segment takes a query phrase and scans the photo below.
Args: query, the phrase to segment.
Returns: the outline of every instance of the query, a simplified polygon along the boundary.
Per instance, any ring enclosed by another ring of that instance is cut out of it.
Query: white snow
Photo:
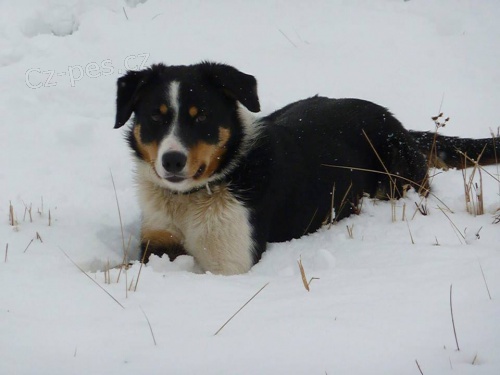
[[[111,284],[105,283],[105,265],[117,266],[123,257],[123,242],[111,176],[112,172],[120,204],[125,243],[136,249],[140,215],[134,191],[131,155],[123,139],[124,131],[113,130],[116,80],[125,70],[155,63],[190,64],[206,59],[228,63],[257,77],[264,115],[294,100],[317,94],[335,97],[360,97],[387,106],[409,129],[434,130],[431,117],[442,111],[452,119],[441,133],[486,139],[500,124],[497,113],[500,96],[500,4],[496,1],[437,0],[265,1],[212,1],[29,0],[0,3],[0,219],[0,374],[419,374],[418,363],[424,374],[500,374],[500,224],[492,224],[500,204],[499,183],[483,171],[485,214],[474,217],[466,212],[461,171],[439,173],[432,182],[435,196],[427,200],[428,215],[414,214],[420,198],[414,194],[396,204],[397,222],[391,222],[391,203],[365,200],[361,214],[299,240],[271,245],[261,261],[246,275],[226,277],[197,273],[193,260],[184,256],[173,263],[157,258],[141,270],[137,262],[117,279],[119,270],[111,269]],[[267,282],[268,284],[217,336],[213,333]],[[300,257],[311,284],[310,293],[304,289],[297,261]],[[460,351],[456,347],[450,312],[450,285],[453,289],[453,311]],[[9,201],[15,213],[16,226],[9,225]],[[127,283],[134,285],[140,272],[137,290],[126,292]],[[498,178],[498,170],[494,165],[486,170]],[[31,207],[32,223],[25,207]]]

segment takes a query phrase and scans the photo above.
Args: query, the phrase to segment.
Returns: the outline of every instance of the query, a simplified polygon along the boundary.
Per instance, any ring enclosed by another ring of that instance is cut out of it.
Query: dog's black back
[[[247,157],[248,162],[234,172],[233,181],[243,196],[252,201],[260,202],[260,207],[255,207],[254,225],[261,228],[266,240],[272,242],[285,241],[315,231],[323,224],[332,219],[332,207],[337,221],[357,210],[358,201],[364,193],[383,198],[400,197],[408,184],[418,189],[426,184],[427,169],[424,155],[417,148],[414,140],[397,120],[384,108],[366,101],[354,99],[330,99],[322,97],[314,97],[291,104],[261,120],[262,132],[257,143]]]

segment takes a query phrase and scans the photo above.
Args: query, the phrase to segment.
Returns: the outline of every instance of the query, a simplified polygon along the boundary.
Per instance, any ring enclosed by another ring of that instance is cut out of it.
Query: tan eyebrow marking
[[[167,113],[168,109],[169,108],[165,105],[167,104],[161,104],[159,108],[160,113],[164,115]]]
[[[191,106],[189,109],[189,115],[193,118],[197,116],[199,111],[198,112],[198,108],[194,106]]]

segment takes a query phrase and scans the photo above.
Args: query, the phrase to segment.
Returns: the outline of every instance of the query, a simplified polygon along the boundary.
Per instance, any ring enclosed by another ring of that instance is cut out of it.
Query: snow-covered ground
[[[113,130],[116,79],[128,68],[135,69],[160,61],[170,64],[190,64],[206,59],[228,63],[257,77],[264,115],[291,101],[319,93],[330,97],[360,97],[387,106],[409,129],[434,130],[430,117],[442,112],[451,118],[442,134],[484,138],[500,125],[498,103],[500,99],[500,5],[499,1],[436,0],[240,1],[27,0],[0,3],[0,295],[0,374],[420,374],[452,374],[500,374],[500,224],[492,224],[500,204],[500,183],[483,171],[485,215],[474,217],[466,212],[461,171],[440,172],[433,180],[434,195],[426,201],[428,216],[415,212],[419,196],[413,195],[396,203],[394,223],[390,203],[365,200],[361,214],[310,236],[287,243],[270,245],[261,262],[245,275],[226,277],[196,273],[192,259],[184,256],[173,263],[157,258],[141,270],[138,262],[118,277],[119,269],[110,270],[110,283],[105,283],[107,265],[116,266],[123,258],[123,243],[130,240],[135,258],[140,215],[132,182],[131,157],[121,131]],[[267,286],[214,337],[214,332],[267,282]],[[304,289],[297,261],[300,257],[308,279],[315,276],[309,293]],[[124,233],[122,237],[111,172],[115,182]],[[450,307],[451,284],[453,313],[459,350],[454,336]],[[498,170],[494,165],[486,170],[498,178]],[[14,227],[9,221],[10,205],[15,215]]]

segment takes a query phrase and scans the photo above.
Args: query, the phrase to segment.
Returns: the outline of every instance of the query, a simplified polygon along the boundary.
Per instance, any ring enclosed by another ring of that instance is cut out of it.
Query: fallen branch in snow
[[[249,300],[232,315],[215,333],[214,336],[216,336],[232,319],[245,307],[270,283],[268,282],[255,293]]]

